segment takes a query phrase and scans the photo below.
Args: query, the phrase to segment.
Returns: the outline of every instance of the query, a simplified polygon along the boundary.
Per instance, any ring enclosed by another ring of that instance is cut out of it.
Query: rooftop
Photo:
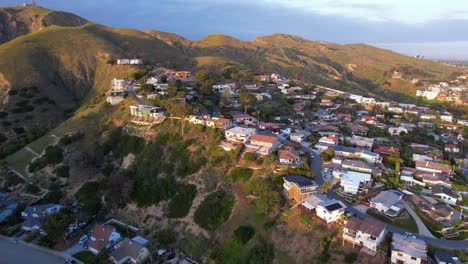
[[[283,178],[285,181],[293,183],[300,187],[317,186],[317,185],[314,181],[309,178],[299,175],[288,175],[290,176],[286,176]]]
[[[397,233],[393,234],[392,246],[392,250],[400,251],[412,256],[420,259],[427,260],[427,246],[425,242],[425,241],[415,238],[408,236],[401,235]]]
[[[276,136],[264,135],[259,134],[255,134],[251,137],[251,141],[257,141],[270,143],[274,143],[278,141],[278,138]]]
[[[375,221],[368,218],[369,219],[362,220],[356,217],[349,217],[345,223],[344,227],[351,230],[356,231],[360,231],[367,234],[377,237],[379,236],[381,232],[385,229],[385,225],[380,222]]]
[[[402,194],[399,192],[395,190],[386,190],[388,191],[383,191],[373,198],[371,199],[370,200],[371,203],[380,203],[384,205],[388,208],[389,208],[394,205],[400,200],[401,200]]]

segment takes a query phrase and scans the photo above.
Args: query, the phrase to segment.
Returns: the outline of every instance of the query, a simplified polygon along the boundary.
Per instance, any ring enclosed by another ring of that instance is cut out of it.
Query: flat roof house
[[[283,178],[284,183],[283,184],[284,190],[284,194],[288,200],[293,199],[298,203],[302,203],[306,198],[316,193],[318,186],[314,181],[306,177],[299,175],[291,175]]]
[[[134,117],[132,121],[134,123],[145,125],[156,123],[161,123],[165,118],[165,111],[163,108],[146,105],[131,105],[130,108],[130,112],[133,117],[134,115]]]
[[[124,238],[122,241],[115,245],[113,250],[110,254],[112,261],[116,264],[122,264],[127,263],[138,264],[143,263],[150,257],[150,253],[147,248],[132,240],[128,238]]]
[[[462,198],[460,195],[456,194],[450,189],[444,186],[440,185],[434,185],[436,186],[432,186],[431,191],[432,191],[432,195],[437,197],[441,199],[446,203],[455,206]]]
[[[339,220],[344,213],[346,208],[346,205],[340,201],[335,200],[331,200],[323,203],[319,203],[316,208],[316,215],[327,223],[335,222],[335,221]]]
[[[380,222],[374,221],[369,219],[362,220],[356,217],[349,217],[345,222],[343,228],[343,240],[352,243],[353,245],[357,245],[368,248],[372,251],[377,251],[377,248],[384,238],[386,232],[385,225]]]
[[[372,149],[372,147],[374,143],[374,139],[372,138],[368,138],[354,135],[350,140],[351,144],[359,148],[368,149],[368,150]]]
[[[428,263],[427,250],[427,246],[425,241],[415,238],[408,236],[401,235],[397,233],[394,233],[391,245],[391,264],[423,264]]]
[[[340,184],[342,187],[344,192],[352,194],[359,194],[357,193],[361,191],[367,186],[364,186],[370,182],[371,182],[371,174],[351,171],[335,170],[332,172],[333,176],[341,178],[340,179]]]
[[[341,162],[342,169],[343,168],[355,171],[367,173],[372,173],[373,169],[365,162],[361,160],[346,159]]]
[[[274,135],[269,135],[255,134],[250,138],[250,142],[245,146],[248,148],[255,149],[256,153],[260,154],[261,155],[265,155],[269,154],[281,146],[281,143],[279,139]]]
[[[225,136],[228,141],[238,142],[241,143],[245,143],[250,140],[251,137],[256,133],[256,129],[252,128],[238,127],[234,127],[225,131]]]
[[[234,114],[233,116],[233,120],[237,123],[248,125],[254,124],[257,120],[253,117],[248,114],[240,113],[238,114]]]

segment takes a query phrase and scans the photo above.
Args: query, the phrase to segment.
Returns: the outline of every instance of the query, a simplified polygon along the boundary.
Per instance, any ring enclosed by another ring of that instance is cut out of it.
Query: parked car
[[[413,234],[409,232],[405,232],[404,235],[410,237],[415,238],[417,237]]]

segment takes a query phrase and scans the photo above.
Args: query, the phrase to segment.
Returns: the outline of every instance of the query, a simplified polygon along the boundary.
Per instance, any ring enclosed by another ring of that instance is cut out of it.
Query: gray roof
[[[117,261],[120,261],[128,257],[132,258],[133,259],[137,259],[140,253],[140,252],[144,247],[138,243],[127,238],[126,238],[120,242],[116,245],[114,246],[114,250],[110,253],[111,257]]]
[[[298,186],[301,187],[313,186],[317,186],[317,185],[312,179],[299,175],[290,175],[290,176],[283,177],[286,181],[294,183]]]
[[[388,191],[383,191],[376,196],[370,199],[370,202],[373,203],[380,203],[384,205],[389,208],[394,205],[400,200],[401,200],[402,194],[397,191],[393,190],[386,190]]]
[[[26,207],[23,212],[29,214],[34,213],[38,214],[42,214],[44,212],[48,209],[52,207],[57,206],[57,204],[43,204],[45,205],[40,205],[30,206]]]

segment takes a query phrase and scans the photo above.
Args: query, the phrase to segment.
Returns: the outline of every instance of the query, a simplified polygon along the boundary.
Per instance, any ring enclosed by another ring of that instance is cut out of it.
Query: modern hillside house
[[[283,193],[287,199],[294,199],[297,203],[301,203],[308,197],[316,193],[319,186],[312,180],[303,176],[297,175],[291,175],[283,178],[284,182],[283,185],[284,189]]]

